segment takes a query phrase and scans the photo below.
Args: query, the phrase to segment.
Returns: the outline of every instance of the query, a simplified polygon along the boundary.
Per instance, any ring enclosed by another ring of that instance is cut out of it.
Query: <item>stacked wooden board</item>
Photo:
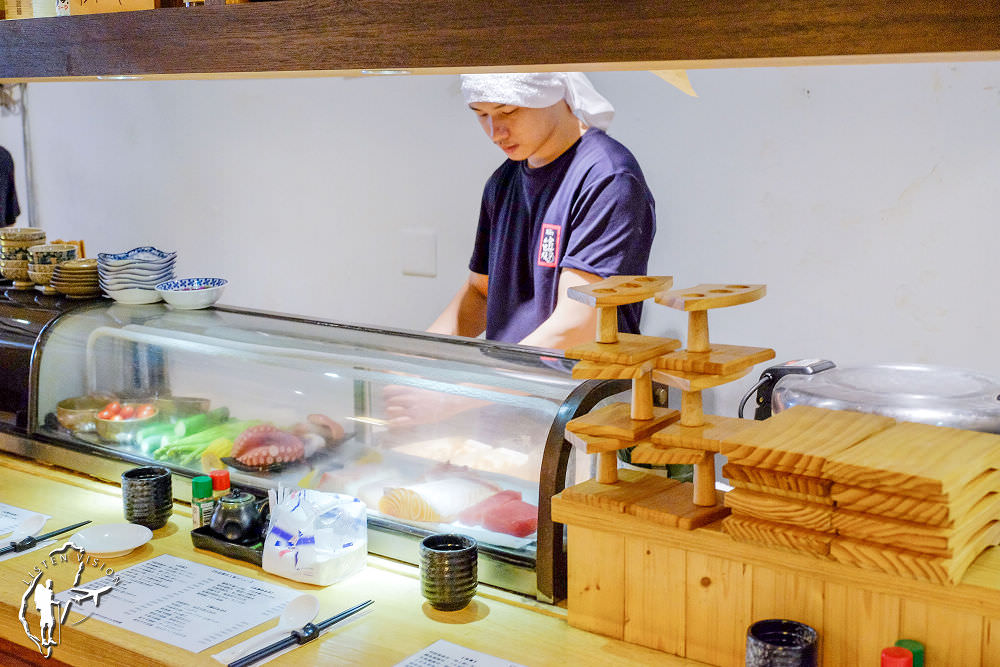
[[[724,501],[733,512],[721,525],[734,539],[780,547],[862,567],[939,583],[957,582],[976,556],[989,546],[1000,544],[1000,436],[922,424],[907,423],[876,415],[798,406],[741,430],[722,442],[722,451],[729,459],[723,471],[734,487]]]

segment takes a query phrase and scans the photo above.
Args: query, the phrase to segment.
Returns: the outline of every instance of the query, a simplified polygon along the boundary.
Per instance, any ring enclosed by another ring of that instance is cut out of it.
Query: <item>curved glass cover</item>
[[[460,530],[485,544],[534,557],[541,456],[565,400],[580,383],[570,378],[571,361],[540,351],[465,339],[325,323],[231,309],[180,311],[161,305],[127,305],[102,301],[61,316],[46,333],[35,359],[38,432],[65,442],[162,464],[191,476],[228,468],[234,486],[272,487],[282,484],[352,494],[365,502],[372,517],[436,532]]]

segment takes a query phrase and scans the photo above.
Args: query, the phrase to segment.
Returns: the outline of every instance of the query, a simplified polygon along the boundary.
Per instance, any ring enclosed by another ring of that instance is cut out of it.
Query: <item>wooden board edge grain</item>
[[[830,546],[834,536],[828,533],[790,526],[733,513],[722,521],[722,530],[736,541],[759,544],[795,553],[806,554],[819,558],[828,559]]]
[[[725,504],[735,512],[763,520],[816,531],[833,533],[833,518],[834,508],[830,505],[808,502],[792,498],[753,491],[742,488],[735,488],[725,495]]]
[[[722,472],[726,479],[744,481],[771,490],[775,489],[787,491],[804,496],[829,498],[833,482],[817,477],[810,477],[779,472],[742,465],[729,461],[723,467]],[[815,500],[826,504],[829,500]]]
[[[800,501],[831,506],[831,508],[834,504],[833,499],[828,496],[817,496],[781,488],[768,486],[729,477],[727,477],[730,485],[736,489],[743,489],[759,493],[783,497]]]
[[[722,532],[720,522],[690,531],[667,528],[627,514],[614,514],[578,504],[563,504],[559,512],[558,521],[568,525],[581,525],[600,530],[620,532],[669,546],[693,550],[710,555],[741,560],[747,564],[773,567],[777,560],[787,570],[818,577],[836,584],[859,586],[878,592],[912,596],[947,607],[989,615],[1000,619],[1000,549],[980,556],[967,571],[969,582],[955,585],[940,585],[829,561],[758,545],[738,542]]]
[[[367,0],[349,3],[302,0],[292,3],[252,3],[211,7],[166,9],[0,22],[0,79],[73,76],[261,72],[400,70],[533,71],[551,64],[557,70],[680,68],[789,63],[897,62],[969,54],[988,58],[1000,50],[1000,8],[994,3],[955,3],[944,0],[916,0],[888,5],[877,0],[800,0],[794,7],[768,0],[737,4],[721,2],[662,3],[656,0],[635,0],[625,13],[618,4],[597,1],[524,3],[517,0],[470,0],[460,3],[435,0],[413,3]],[[518,39],[496,39],[498,25]]]

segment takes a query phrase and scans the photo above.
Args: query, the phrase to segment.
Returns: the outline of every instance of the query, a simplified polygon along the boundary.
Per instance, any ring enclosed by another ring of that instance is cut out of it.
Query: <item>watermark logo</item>
[[[82,617],[71,625],[76,625],[86,620],[99,606],[101,596],[111,591],[120,581],[114,570],[72,543],[72,541],[50,551],[47,557],[28,571],[28,576],[22,581],[27,587],[21,599],[19,619],[26,634],[46,659],[52,655],[52,648],[60,643],[63,626],[71,609],[76,605]],[[97,569],[98,576],[88,583],[92,587],[87,587],[82,580],[88,567]],[[66,595],[59,595],[63,600],[57,599],[56,589],[65,591]],[[34,614],[38,614],[38,621],[33,620]]]

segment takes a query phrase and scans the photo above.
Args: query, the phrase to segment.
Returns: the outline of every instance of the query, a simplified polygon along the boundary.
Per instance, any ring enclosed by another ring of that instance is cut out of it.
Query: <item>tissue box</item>
[[[343,580],[364,568],[367,560],[367,507],[357,498],[341,494],[299,489],[269,491],[271,515],[263,546],[262,567],[267,572],[297,581],[324,586]]]

